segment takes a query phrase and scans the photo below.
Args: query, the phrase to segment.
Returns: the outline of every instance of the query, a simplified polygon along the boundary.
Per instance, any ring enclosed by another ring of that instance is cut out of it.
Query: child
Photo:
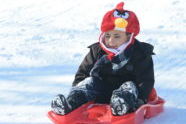
[[[131,11],[123,9],[124,3],[122,2],[117,5],[115,9],[107,12],[103,18],[101,26],[101,30],[102,32],[99,39],[99,42],[89,46],[90,50],[84,59],[79,68],[75,76],[72,88],[66,99],[62,94],[57,95],[53,100],[51,105],[53,112],[62,115],[68,114],[75,109],[86,103],[90,101],[94,101],[97,103],[106,103],[110,104],[113,115],[120,116],[125,114],[131,112],[135,111],[140,105],[147,103],[148,96],[150,93],[154,85],[154,73],[152,57],[153,53],[153,46],[149,44],[142,42],[138,41],[135,37],[139,32],[140,29],[138,20],[135,14]]]

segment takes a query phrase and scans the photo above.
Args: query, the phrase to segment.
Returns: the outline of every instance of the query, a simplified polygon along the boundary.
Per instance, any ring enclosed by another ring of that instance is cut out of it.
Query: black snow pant
[[[132,110],[133,109],[138,96],[138,92],[136,87],[134,83],[131,81],[124,82],[118,89],[112,89],[114,90],[108,89],[107,85],[105,85],[105,83],[98,78],[90,77],[88,77],[77,85],[77,86],[72,87],[72,88],[67,98],[68,103],[72,106],[73,109],[75,109],[84,104],[90,101],[97,101],[100,103],[109,103],[113,105],[111,106],[116,106],[113,104],[119,104],[114,102],[117,100],[115,100],[116,96],[120,97],[124,97],[126,102],[128,102],[127,104],[131,106]]]

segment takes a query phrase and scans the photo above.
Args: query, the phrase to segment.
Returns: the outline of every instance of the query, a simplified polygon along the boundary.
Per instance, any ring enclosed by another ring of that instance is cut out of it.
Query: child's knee
[[[87,77],[89,78],[86,78],[82,81],[79,83],[78,84],[76,87],[85,88],[88,86],[86,85],[91,85],[93,80],[92,77]]]
[[[98,79],[100,78],[93,77],[89,77],[85,79],[76,86],[72,88],[72,90],[77,89],[86,91],[101,92],[105,91],[105,85],[102,80]]]

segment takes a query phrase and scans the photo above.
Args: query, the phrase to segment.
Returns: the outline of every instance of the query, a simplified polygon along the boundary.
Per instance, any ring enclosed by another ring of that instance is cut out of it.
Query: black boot
[[[130,99],[129,101],[130,98],[127,97],[130,97],[130,93],[125,94],[125,95],[122,93],[118,93],[120,92],[113,94],[111,98],[110,104],[112,112],[113,115],[120,116],[125,114],[128,113],[131,107],[131,105],[129,103]]]
[[[52,101],[51,105],[52,111],[56,113],[57,114],[63,115],[67,114],[72,111],[72,107],[71,106],[66,99],[62,94],[60,94],[56,96]]]
[[[57,95],[52,101],[51,105],[52,111],[56,113],[56,114],[65,115],[79,107],[84,104],[88,102],[88,98],[85,92],[80,90],[72,90],[69,94],[67,98],[66,98],[61,94]]]
[[[130,81],[126,82],[120,86],[121,87],[113,91],[110,103],[111,108],[113,116],[114,115],[115,115],[119,116],[124,115],[128,113],[132,112],[136,110],[137,96],[138,96],[137,89],[134,84],[133,82]]]

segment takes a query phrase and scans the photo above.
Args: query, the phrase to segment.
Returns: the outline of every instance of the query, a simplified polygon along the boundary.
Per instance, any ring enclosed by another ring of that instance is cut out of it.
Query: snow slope
[[[85,55],[88,51],[87,46],[97,41],[100,33],[99,28],[102,18],[105,12],[113,8],[120,0],[109,1],[105,0],[90,1],[84,0],[29,0],[0,0],[0,87],[0,124],[48,124],[52,122],[46,117],[47,110],[50,110],[50,102],[54,95],[60,93],[67,94],[69,90],[75,74],[80,63]],[[160,96],[166,99],[165,112],[158,116],[152,119],[146,120],[144,124],[184,124],[186,121],[185,117],[186,109],[186,77],[185,79],[186,71],[186,28],[186,12],[184,0],[165,0],[161,1],[143,0],[126,0],[126,8],[135,12],[138,16],[141,26],[141,32],[137,38],[140,40],[153,44],[155,47],[154,51],[156,54],[154,58],[156,82],[155,86]]]

